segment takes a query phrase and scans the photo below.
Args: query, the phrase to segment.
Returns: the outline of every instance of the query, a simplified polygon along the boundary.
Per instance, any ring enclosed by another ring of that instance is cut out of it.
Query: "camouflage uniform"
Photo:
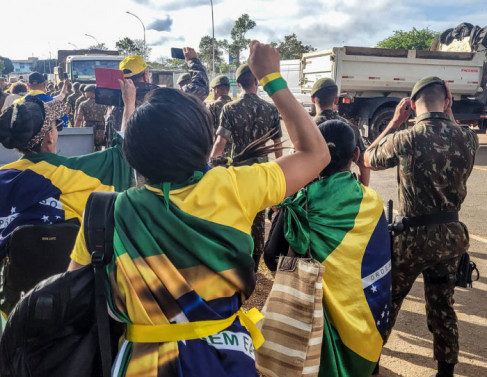
[[[80,104],[88,99],[83,93],[78,99],[76,99],[75,103],[74,112],[75,118],[79,111],[79,108]]]
[[[281,137],[282,133],[279,114],[275,106],[259,98],[256,94],[246,93],[242,98],[224,105],[220,117],[220,125],[215,136],[220,136],[228,141],[232,141],[232,147],[231,156],[235,155],[239,153],[253,141],[263,136],[270,131],[277,131],[277,134],[272,138],[277,139]],[[251,232],[254,240],[254,249],[253,253],[256,264],[256,269],[264,248],[265,230],[265,210],[258,213],[254,221]],[[265,162],[260,159],[254,162]]]
[[[90,98],[80,104],[79,109],[79,114],[83,115],[83,122],[82,127],[93,127],[94,142],[95,150],[101,150],[101,148],[104,144],[105,134],[105,119],[106,105],[101,105],[96,103],[94,98]]]
[[[363,156],[366,148],[363,140],[360,134],[358,127],[354,124],[351,123],[346,119],[340,116],[337,111],[331,110],[324,110],[319,114],[317,114],[314,118],[315,123],[318,125],[329,120],[339,120],[344,122],[350,125],[353,130],[355,135],[356,143],[360,150],[360,157],[359,162],[363,161]]]
[[[424,113],[416,119],[416,125],[410,129],[396,132],[386,137],[374,148],[369,152],[370,162],[373,168],[382,169],[398,166],[399,198],[399,214],[409,217],[459,211],[467,192],[466,183],[473,167],[475,155],[479,145],[478,136],[467,127],[459,126],[452,122],[445,113]],[[457,363],[459,350],[457,319],[453,306],[454,281],[453,277],[462,254],[469,248],[469,238],[466,226],[460,222],[452,222],[444,224],[413,226],[393,238],[392,271],[392,288],[393,300],[389,320],[389,327],[386,338],[390,335],[402,303],[418,275],[423,273],[428,327],[434,338],[434,359],[451,364]]]
[[[194,58],[187,62],[187,63],[191,77],[191,82],[185,85],[180,89],[184,92],[192,94],[198,97],[203,101],[208,97],[209,93],[209,81],[204,67],[200,60],[196,58]]]
[[[217,100],[207,104],[207,107],[212,116],[213,124],[213,135],[215,136],[217,130],[219,126],[219,121],[221,112],[224,105],[232,101],[231,97],[227,95],[226,95],[219,97]]]
[[[70,111],[68,115],[69,115],[70,120],[71,124],[74,124],[75,120],[74,118],[74,114],[76,102],[76,100],[81,96],[84,94],[80,91],[72,93],[68,98],[67,96],[67,103],[70,107]]]

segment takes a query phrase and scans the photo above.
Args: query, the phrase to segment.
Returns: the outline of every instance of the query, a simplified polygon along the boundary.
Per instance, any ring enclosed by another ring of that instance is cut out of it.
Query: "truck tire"
[[[374,115],[370,124],[370,127],[368,135],[369,142],[372,143],[382,132],[387,126],[390,121],[393,117],[395,111],[395,107],[385,107],[378,110]]]

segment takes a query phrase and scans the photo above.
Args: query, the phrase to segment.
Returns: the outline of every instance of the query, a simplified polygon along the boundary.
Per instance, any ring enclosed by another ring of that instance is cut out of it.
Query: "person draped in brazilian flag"
[[[124,141],[124,150],[130,165],[149,182],[143,187],[131,189],[119,195],[115,201],[114,259],[107,269],[111,283],[108,290],[109,308],[114,317],[126,324],[127,330],[112,369],[112,376],[163,377],[238,377],[257,376],[253,350],[264,341],[254,324],[259,316],[254,310],[246,314],[239,308],[254,290],[255,280],[250,230],[255,216],[262,209],[276,204],[297,191],[318,174],[329,161],[327,146],[315,125],[287,88],[279,72],[280,57],[276,49],[254,41],[251,46],[250,66],[256,78],[272,77],[265,85],[281,113],[296,148],[296,153],[268,163],[236,167],[218,167],[208,170],[207,165],[213,142],[211,116],[201,101],[192,95],[168,88],[161,88],[152,92],[146,102],[137,108],[129,120]],[[91,262],[81,230],[72,255],[71,270]],[[136,95],[128,79],[123,89],[124,103],[133,103]]]
[[[129,188],[133,181],[133,171],[125,160],[121,146],[121,138],[114,142],[114,146],[101,152],[77,157],[64,157],[56,154],[58,135],[63,129],[64,104],[57,100],[44,103],[33,95],[21,102],[13,105],[3,112],[0,118],[0,141],[5,148],[17,150],[22,156],[19,160],[0,167],[0,186],[2,195],[0,201],[0,261],[8,254],[8,248],[11,235],[15,228],[22,225],[51,224],[74,220],[80,223],[88,197],[92,191],[117,191]],[[0,307],[7,314],[12,308],[14,303],[7,301],[2,293],[0,300]]]
[[[353,129],[341,120],[329,120],[319,126],[320,132],[327,141],[331,156],[331,163],[320,173],[320,177],[295,195],[286,199],[280,206],[282,219],[276,220],[276,227],[282,221],[285,241],[276,239],[281,233],[272,229],[271,239],[266,249],[265,260],[270,269],[276,270],[275,257],[280,252],[286,252],[288,243],[297,254],[304,255],[310,247],[312,257],[325,266],[323,281],[324,330],[319,373],[320,377],[367,377],[371,375],[379,358],[387,325],[391,301],[391,253],[389,236],[381,198],[375,191],[359,183],[350,170],[352,161],[358,160],[360,152],[356,144]]]

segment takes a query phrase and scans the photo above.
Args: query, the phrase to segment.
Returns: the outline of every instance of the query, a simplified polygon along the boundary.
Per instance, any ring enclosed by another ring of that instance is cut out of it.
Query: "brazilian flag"
[[[312,183],[293,197],[287,199],[281,204],[285,209],[284,231],[286,239],[298,254],[304,255],[309,246],[313,257],[326,267],[323,279],[324,329],[322,352],[319,376],[355,377],[370,376],[379,358],[383,344],[383,337],[387,328],[389,312],[391,304],[390,241],[381,198],[375,191],[360,184],[350,172],[341,172]],[[307,200],[309,210],[304,209]]]

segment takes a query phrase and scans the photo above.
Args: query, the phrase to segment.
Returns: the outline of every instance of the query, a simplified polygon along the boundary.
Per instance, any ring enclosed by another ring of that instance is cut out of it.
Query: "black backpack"
[[[92,253],[92,263],[77,270],[63,273],[49,278],[43,281],[21,299],[10,315],[3,335],[0,342],[0,376],[5,377],[83,377],[98,376],[109,377],[113,355],[117,352],[117,337],[124,330],[121,325],[116,326],[114,321],[110,322],[107,311],[107,304],[104,287],[108,284],[105,267],[113,255],[113,205],[117,193],[92,193],[88,200],[84,217],[85,237],[88,248]]]
[[[66,271],[70,261],[70,254],[73,248],[79,229],[79,220],[73,220],[56,224],[24,225],[14,229],[8,247],[8,254],[4,259],[4,268],[2,286],[2,294],[3,298],[2,309],[8,314],[24,293],[28,292],[39,282],[51,276]]]
[[[473,280],[472,276],[474,271],[476,271],[476,277],[475,281],[478,281],[480,277],[479,271],[476,266],[474,262],[470,260],[470,255],[466,252],[462,255],[456,275],[456,281],[455,285],[463,288],[472,287]]]

